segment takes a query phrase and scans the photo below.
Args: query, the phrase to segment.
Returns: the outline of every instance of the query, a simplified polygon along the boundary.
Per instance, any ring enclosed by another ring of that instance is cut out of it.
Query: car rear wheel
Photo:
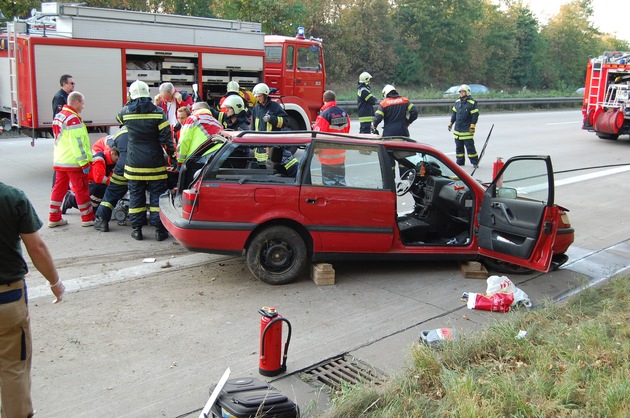
[[[285,226],[272,226],[258,232],[247,249],[246,258],[247,266],[254,276],[266,283],[276,285],[289,283],[297,279],[305,268],[308,258],[306,246],[301,236],[292,228]]]

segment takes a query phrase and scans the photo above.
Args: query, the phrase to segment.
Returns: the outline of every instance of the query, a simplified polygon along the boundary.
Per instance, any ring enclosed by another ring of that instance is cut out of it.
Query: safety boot
[[[95,230],[103,232],[109,232],[109,229],[108,222],[101,218],[96,217],[94,226]]]
[[[136,240],[143,240],[142,228],[140,227],[136,227],[138,228],[134,228],[130,236]]]
[[[169,236],[168,232],[163,228],[157,228],[155,232],[155,237],[157,241],[162,241],[168,238]]]

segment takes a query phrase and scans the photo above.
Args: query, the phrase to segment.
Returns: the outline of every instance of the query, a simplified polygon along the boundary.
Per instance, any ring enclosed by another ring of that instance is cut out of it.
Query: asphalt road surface
[[[450,325],[465,334],[505,315],[467,310],[459,298],[463,291],[484,292],[485,280],[464,279],[455,262],[389,262],[335,263],[336,285],[319,287],[307,278],[285,286],[270,286],[253,279],[242,258],[190,253],[171,239],[155,242],[149,227],[141,243],[130,238],[131,227],[112,224],[108,234],[81,227],[77,210],[70,210],[66,216],[69,226],[39,231],[51,249],[68,292],[63,304],[55,305],[41,275],[32,266],[28,280],[34,345],[33,395],[38,417],[197,417],[212,387],[229,365],[233,376],[258,376],[259,307],[273,305],[293,323],[287,373],[272,382],[300,405],[304,416],[313,416],[327,405],[328,397],[303,371],[323,361],[345,355],[391,376],[403,370],[409,346],[416,341],[420,330]],[[493,123],[495,127],[475,178],[490,181],[493,160],[520,154],[551,154],[556,177],[556,202],[570,210],[569,214],[577,235],[567,264],[557,272],[510,277],[536,304],[571,293],[580,286],[625,270],[630,262],[627,241],[630,231],[627,197],[630,191],[630,140],[606,141],[580,129],[582,116],[578,110],[522,113],[484,114],[482,108],[476,139],[479,151]],[[33,148],[28,138],[1,137],[0,142],[0,181],[23,189],[30,196],[41,219],[46,220],[52,173],[52,139],[39,139]],[[432,144],[454,158],[454,141],[447,130],[448,116],[420,118],[411,127],[411,137]],[[358,132],[358,122],[353,120],[353,132]]]

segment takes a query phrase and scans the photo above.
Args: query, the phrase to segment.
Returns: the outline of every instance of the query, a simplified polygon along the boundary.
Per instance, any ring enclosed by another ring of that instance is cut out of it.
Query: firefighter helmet
[[[144,97],[150,97],[150,91],[148,86],[144,81],[137,80],[131,84],[129,88],[129,93],[131,100],[133,100]]]
[[[383,98],[385,98],[390,94],[393,92],[397,92],[394,86],[388,84],[387,86],[386,84],[382,91]]]
[[[471,89],[468,85],[464,84],[463,84],[459,87],[458,92],[465,91],[467,95],[470,95],[471,93]]]
[[[238,92],[240,88],[240,87],[239,83],[233,80],[227,83],[227,92]]]
[[[362,83],[368,84],[371,80],[372,76],[367,72],[362,72],[359,76],[359,82]]]
[[[233,109],[235,114],[238,114],[245,110],[245,108],[243,100],[240,96],[236,95],[231,95],[227,97],[226,97],[223,103],[224,108],[225,107],[229,107]]]
[[[252,93],[256,96],[261,94],[268,95],[270,94],[270,90],[267,84],[263,83],[258,83],[260,84],[255,85],[253,90]]]

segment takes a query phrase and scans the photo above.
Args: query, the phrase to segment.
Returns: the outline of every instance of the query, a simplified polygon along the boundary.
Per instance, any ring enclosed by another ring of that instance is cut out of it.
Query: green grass
[[[402,375],[391,380],[381,387],[367,386],[347,387],[333,399],[333,406],[325,417],[511,417],[630,417],[630,281],[628,277],[620,277],[602,287],[586,290],[563,304],[545,302],[540,309],[509,312],[504,319],[480,333],[462,337],[459,341],[446,343],[439,351],[420,343],[413,346],[411,363]],[[514,338],[520,330],[528,330],[526,338],[518,340]]]

